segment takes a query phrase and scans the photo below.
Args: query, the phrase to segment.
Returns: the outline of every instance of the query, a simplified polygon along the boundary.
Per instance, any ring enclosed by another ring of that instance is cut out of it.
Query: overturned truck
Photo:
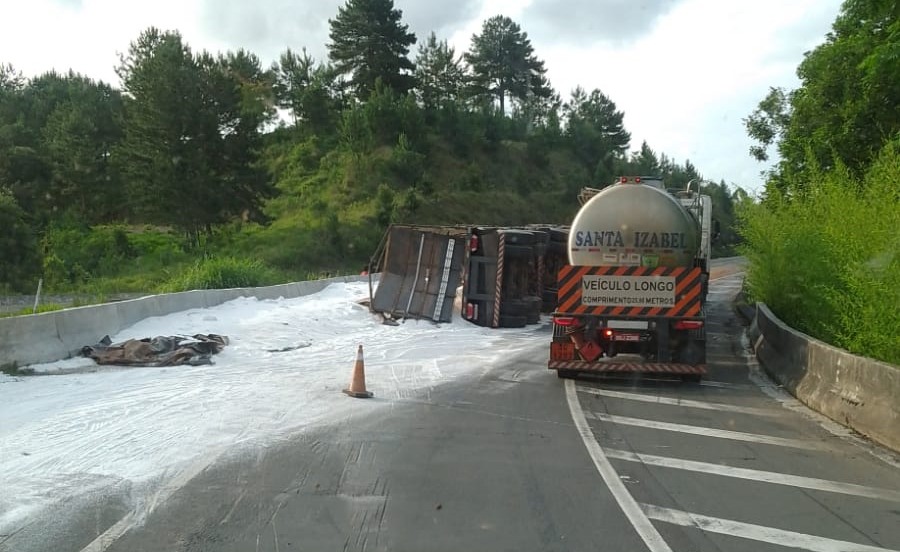
[[[372,285],[374,272],[380,274],[377,290],[370,284],[370,309],[388,319],[422,319],[449,323],[455,310],[464,320],[484,327],[513,328],[540,323],[542,313],[552,312],[556,305],[556,273],[566,262],[566,242],[568,235],[566,228],[543,225],[504,227],[465,225],[449,227],[405,225],[391,225],[367,267]]]

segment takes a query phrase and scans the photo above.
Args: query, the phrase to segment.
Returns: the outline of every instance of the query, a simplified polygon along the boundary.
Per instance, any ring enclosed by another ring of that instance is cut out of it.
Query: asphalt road
[[[547,349],[538,343],[531,353],[465,380],[433,389],[429,396],[392,401],[389,408],[374,409],[380,398],[357,401],[353,415],[330,426],[216,463],[152,505],[146,518],[117,510],[113,500],[82,507],[80,521],[52,538],[52,551],[288,551],[292,550],[403,551],[578,551],[582,550],[676,552],[807,550],[827,552],[900,550],[900,465],[893,456],[821,421],[763,378],[741,344],[743,329],[728,304],[741,285],[739,275],[716,280],[711,286],[710,375],[701,385],[632,379],[563,381],[546,369]]]

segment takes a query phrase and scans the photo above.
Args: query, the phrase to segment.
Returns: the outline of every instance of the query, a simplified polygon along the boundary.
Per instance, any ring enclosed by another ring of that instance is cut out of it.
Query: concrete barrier
[[[883,362],[855,355],[815,339],[788,326],[780,320],[763,304],[757,304],[756,317],[749,333],[758,359],[768,374],[807,406],[893,450],[900,452],[900,367]]]
[[[93,344],[106,335],[114,335],[148,317],[162,316],[181,311],[215,306],[240,297],[253,297],[264,299],[290,298],[313,294],[322,290],[332,283],[365,281],[367,276],[347,276],[321,280],[298,282],[267,287],[218,290],[201,290],[149,296],[113,303],[80,307],[32,315],[0,318],[0,369],[17,366],[57,361],[77,354],[83,346]]]

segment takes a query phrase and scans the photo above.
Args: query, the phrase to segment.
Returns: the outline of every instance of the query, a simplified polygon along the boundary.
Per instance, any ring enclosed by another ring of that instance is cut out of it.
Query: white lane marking
[[[764,394],[777,401],[786,409],[797,413],[814,422],[833,435],[865,451],[872,456],[894,468],[900,469],[900,455],[858,437],[852,430],[809,408],[787,392],[770,378],[761,368],[753,352],[759,343],[751,348],[747,334],[743,333],[741,337],[741,343],[743,347],[743,359],[749,370],[749,378]],[[760,334],[759,341],[764,338]]]
[[[593,434],[578,400],[574,382],[566,379],[565,384],[566,396],[571,416],[575,425],[596,468],[621,509],[644,542],[650,552],[672,552],[670,548],[653,525],[632,496],[607,458]]]
[[[815,478],[715,464],[611,449],[606,449],[605,454],[610,458],[660,467],[676,469],[761,482],[843,494],[895,502],[900,502],[900,491],[881,489],[860,485]]]
[[[764,526],[723,519],[646,504],[642,504],[642,509],[650,519],[681,526],[698,528],[704,531],[763,542],[785,547],[806,550],[813,552],[900,552],[896,550],[838,540]]]
[[[603,421],[652,429],[727,439],[813,450],[819,449],[822,447],[817,443],[793,439],[782,438],[756,434],[694,426],[607,414],[603,413],[588,412],[586,416]]]
[[[705,380],[701,380],[700,385],[702,386],[718,388],[727,388],[725,389],[744,387],[750,387],[746,385],[736,384],[726,382],[722,382],[703,379]]]
[[[127,514],[103,533],[96,537],[93,541],[83,548],[80,552],[104,552],[133,527],[145,521],[148,516],[160,505],[164,503],[177,491],[202,472],[218,458],[221,451],[209,456],[203,456],[194,462],[167,482],[151,496],[147,497],[146,501]]]
[[[578,391],[599,396],[629,400],[649,403],[679,406],[708,410],[723,411],[762,416],[778,416],[783,414],[776,410],[740,406],[720,403],[674,398],[627,392],[578,386]]]

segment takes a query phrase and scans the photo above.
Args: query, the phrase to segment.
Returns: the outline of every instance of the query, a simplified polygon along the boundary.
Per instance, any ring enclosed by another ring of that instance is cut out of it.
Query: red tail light
[[[470,320],[474,320],[477,316],[477,306],[470,302],[466,306],[465,317]]]
[[[572,317],[554,317],[553,322],[557,325],[564,327],[569,327],[577,325],[577,319]]]
[[[636,177],[635,179],[635,183],[641,183],[641,179],[640,177]]]
[[[602,336],[606,339],[610,339],[612,338],[614,334],[614,330],[609,328],[602,330]]]
[[[697,330],[703,328],[703,321],[687,320],[678,320],[674,325],[674,329],[679,330]]]
[[[479,246],[479,239],[477,235],[473,234],[472,234],[469,241],[469,247],[471,252],[476,252]]]

